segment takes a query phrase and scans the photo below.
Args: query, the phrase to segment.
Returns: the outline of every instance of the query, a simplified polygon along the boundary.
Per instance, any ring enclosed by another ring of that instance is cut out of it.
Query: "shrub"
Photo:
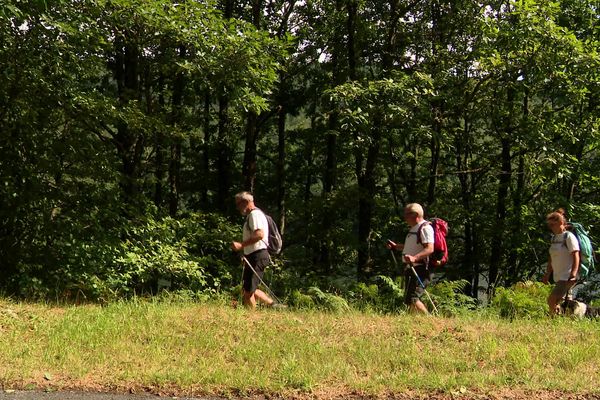
[[[509,288],[505,288],[501,287],[497,288],[491,303],[492,307],[497,310],[500,316],[506,318],[539,318],[547,316],[547,298],[553,286],[535,282],[528,281],[519,283]]]
[[[337,312],[348,311],[350,307],[347,301],[343,298],[335,294],[324,292],[316,286],[313,286],[308,289],[305,294],[298,290],[293,291],[291,295],[288,299],[289,304],[295,308],[304,309],[317,309],[326,311]]]
[[[174,291],[185,290],[196,292],[214,293],[226,286],[230,286],[238,269],[229,247],[231,240],[239,234],[239,227],[233,225],[223,217],[213,214],[190,214],[179,219],[152,216],[156,213],[150,210],[142,221],[121,221],[113,226],[90,235],[64,235],[57,238],[53,245],[53,254],[45,265],[30,263],[21,265],[17,285],[20,295],[29,298],[58,298],[78,301],[91,300],[108,301],[122,296],[157,293],[160,286]]]
[[[317,307],[312,297],[309,295],[301,293],[299,290],[294,290],[291,294],[288,300],[289,305],[295,308],[300,309],[313,309]]]

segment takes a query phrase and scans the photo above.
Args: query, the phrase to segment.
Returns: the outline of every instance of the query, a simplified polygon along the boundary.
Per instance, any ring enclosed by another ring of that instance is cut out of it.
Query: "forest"
[[[282,255],[276,258],[269,281],[282,297],[311,287],[338,293],[399,274],[385,245],[387,239],[402,241],[408,228],[401,217],[405,203],[422,203],[427,215],[448,220],[450,261],[438,275],[444,280],[465,282],[460,289],[471,297],[526,280],[539,280],[548,256],[549,233],[544,216],[560,207],[590,230],[591,238],[600,238],[600,60],[600,4],[593,0],[9,0],[0,2],[0,291],[6,295],[34,299],[105,300],[157,292],[160,287],[218,296],[239,284],[241,265],[229,244],[240,237],[243,219],[235,209],[234,195],[244,189],[253,193],[258,205],[276,219],[285,241]]]

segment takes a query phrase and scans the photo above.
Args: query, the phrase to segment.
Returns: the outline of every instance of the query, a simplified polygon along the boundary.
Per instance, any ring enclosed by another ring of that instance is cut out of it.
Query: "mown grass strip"
[[[511,387],[532,390],[557,390],[573,392],[596,392],[600,354],[600,325],[593,321],[573,321],[566,319],[509,322],[493,318],[473,316],[450,319],[428,317],[367,315],[356,312],[337,314],[310,312],[250,312],[221,305],[132,301],[106,306],[53,307],[42,305],[0,303],[0,378],[5,387],[21,386],[28,383],[60,386],[177,388],[186,391],[210,393],[257,391],[268,392],[342,390],[373,394],[411,390],[451,390],[461,387],[482,390]]]

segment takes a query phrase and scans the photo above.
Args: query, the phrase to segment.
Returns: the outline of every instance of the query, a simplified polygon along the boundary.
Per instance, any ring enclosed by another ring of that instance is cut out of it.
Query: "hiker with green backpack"
[[[567,229],[568,225],[563,209],[560,209],[547,215],[546,220],[549,228],[553,233],[549,252],[549,256],[546,273],[541,281],[548,284],[551,274],[553,277],[555,285],[547,300],[550,316],[558,315],[559,305],[568,295],[570,291],[577,281],[580,268],[580,242],[575,234]]]

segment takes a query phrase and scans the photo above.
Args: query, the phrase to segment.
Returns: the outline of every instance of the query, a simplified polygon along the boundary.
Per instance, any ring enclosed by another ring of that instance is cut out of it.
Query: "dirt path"
[[[7,391],[5,392],[0,392],[0,400],[153,400],[162,399],[193,400],[217,400],[214,398],[200,398],[178,397],[161,397],[150,395],[134,395],[102,393],[80,392],[71,391],[61,392],[49,392],[27,391]]]
[[[428,394],[420,393],[413,393],[391,394],[374,397],[353,393],[342,394],[338,393],[334,395],[322,393],[303,394],[281,397],[274,395],[256,395],[248,397],[189,397],[161,396],[146,394],[119,394],[72,391],[49,392],[31,391],[0,391],[0,400],[160,400],[164,399],[181,400],[300,400],[600,400],[600,393],[588,394],[578,394],[553,391],[528,391],[503,389],[495,393],[478,393],[474,392],[462,393],[432,393]]]

